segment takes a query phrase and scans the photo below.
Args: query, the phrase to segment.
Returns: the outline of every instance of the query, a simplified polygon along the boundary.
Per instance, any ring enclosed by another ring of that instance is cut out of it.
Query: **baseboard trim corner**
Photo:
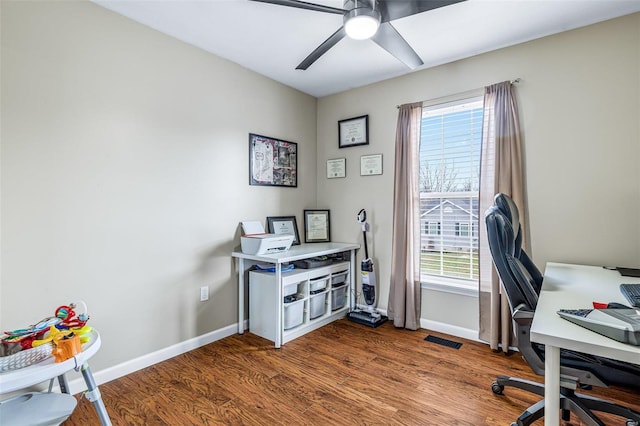
[[[479,342],[483,342],[479,339],[477,330],[469,329],[440,322],[421,318],[420,321],[420,327],[426,329],[451,335],[469,340]]]

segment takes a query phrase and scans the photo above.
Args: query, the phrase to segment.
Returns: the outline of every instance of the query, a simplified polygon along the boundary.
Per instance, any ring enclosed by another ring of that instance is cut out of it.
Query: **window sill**
[[[422,277],[421,282],[421,289],[444,292],[461,295],[469,297],[479,297],[478,287],[470,287],[468,281],[463,281],[438,277],[427,277],[429,278]]]

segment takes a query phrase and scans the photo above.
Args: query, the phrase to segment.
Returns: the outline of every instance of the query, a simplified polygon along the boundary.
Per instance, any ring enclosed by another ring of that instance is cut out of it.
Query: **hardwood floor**
[[[388,322],[375,330],[341,319],[274,350],[270,342],[250,333],[232,336],[100,386],[102,396],[114,425],[348,425],[510,425],[523,410],[540,398],[516,389],[506,389],[503,396],[493,395],[491,385],[497,374],[506,374],[542,382],[544,378],[534,375],[517,353],[510,356],[492,352],[486,345],[424,330],[412,331],[396,329]],[[640,410],[640,394],[611,388],[588,392]],[[97,425],[99,421],[91,403],[82,397],[75,411],[65,425]],[[464,343],[458,350],[423,340],[429,334]],[[609,425],[624,425],[624,419],[608,417],[604,421]],[[582,424],[572,417],[571,425]]]

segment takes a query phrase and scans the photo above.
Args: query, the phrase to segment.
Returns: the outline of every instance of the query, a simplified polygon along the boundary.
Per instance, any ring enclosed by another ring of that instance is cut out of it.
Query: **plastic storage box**
[[[286,330],[295,327],[303,323],[304,305],[304,300],[302,299],[296,301],[284,304],[284,309],[283,328]]]
[[[328,276],[326,276],[310,281],[309,285],[309,289],[310,293],[312,293],[324,290],[327,286],[328,280]]]
[[[298,283],[294,283],[284,286],[283,291],[283,296],[295,295],[297,293],[298,287]]]
[[[336,310],[341,308],[345,306],[346,300],[346,292],[347,286],[344,284],[340,286],[332,288],[331,292],[332,302],[332,310]]]
[[[331,284],[334,288],[346,282],[348,271],[343,271],[332,274],[331,280]]]
[[[310,295],[310,320],[321,316],[326,313],[326,307],[327,293],[319,293],[321,294]]]

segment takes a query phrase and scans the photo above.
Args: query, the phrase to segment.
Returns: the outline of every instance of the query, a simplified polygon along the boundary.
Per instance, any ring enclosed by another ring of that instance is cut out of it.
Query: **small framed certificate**
[[[278,235],[294,235],[294,240],[292,245],[300,245],[300,240],[295,216],[280,216],[278,217],[267,217],[268,232]]]
[[[361,156],[361,167],[360,174],[361,176],[378,175],[382,175],[382,154],[371,155]]]
[[[330,242],[330,214],[329,210],[304,210],[305,243],[324,242]]]
[[[327,179],[336,178],[344,178],[346,175],[346,158],[340,158],[338,159],[333,159],[327,160]]]
[[[342,148],[369,144],[368,131],[368,115],[365,115],[338,121],[339,133],[339,148]]]

